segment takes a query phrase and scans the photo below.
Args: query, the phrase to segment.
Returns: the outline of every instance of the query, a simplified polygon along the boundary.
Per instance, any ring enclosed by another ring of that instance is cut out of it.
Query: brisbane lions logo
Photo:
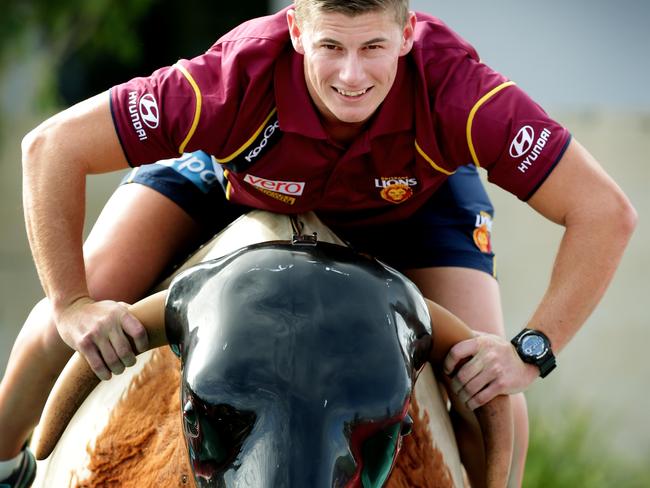
[[[418,183],[416,178],[408,177],[383,177],[379,178],[375,178],[375,187],[380,189],[380,196],[385,200],[392,203],[397,204],[404,202],[413,196],[414,192],[412,187],[416,186]]]

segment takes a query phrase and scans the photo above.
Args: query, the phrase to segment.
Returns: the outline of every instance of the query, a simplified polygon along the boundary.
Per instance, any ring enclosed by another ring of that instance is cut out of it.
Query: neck
[[[332,122],[327,120],[323,120],[323,125],[327,134],[328,134],[331,140],[338,144],[345,146],[350,145],[365,128],[365,123],[361,122],[356,124],[351,124],[339,122]]]

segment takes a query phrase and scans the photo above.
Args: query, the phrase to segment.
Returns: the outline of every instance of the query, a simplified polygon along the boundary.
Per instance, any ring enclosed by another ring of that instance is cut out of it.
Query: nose
[[[294,487],[327,488],[348,488],[356,470],[357,464],[351,452],[346,432],[345,424],[337,419],[325,419],[312,416],[312,418],[294,419],[290,428],[291,446],[289,457],[291,461],[288,468],[289,486]]]
[[[339,75],[340,81],[350,88],[359,88],[364,76],[364,70],[363,63],[359,56],[354,52],[350,51],[342,58]]]

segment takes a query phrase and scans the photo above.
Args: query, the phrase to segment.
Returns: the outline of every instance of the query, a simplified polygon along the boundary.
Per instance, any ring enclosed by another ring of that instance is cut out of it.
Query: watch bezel
[[[521,336],[518,342],[518,346],[521,354],[527,357],[532,359],[537,360],[544,358],[548,353],[550,346],[548,339],[543,335],[537,332],[532,330],[527,333]],[[535,338],[540,340],[542,344],[542,351],[538,354],[532,354],[528,352],[525,348],[525,340]]]

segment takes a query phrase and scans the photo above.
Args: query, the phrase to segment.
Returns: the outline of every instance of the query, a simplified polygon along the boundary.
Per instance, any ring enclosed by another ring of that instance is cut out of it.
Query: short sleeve
[[[187,75],[187,69],[179,65],[159,69],[148,77],[137,78],[111,88],[111,111],[116,130],[129,164],[134,166],[181,155],[183,142],[190,133],[197,117],[197,111],[200,107],[197,100],[197,90],[192,84],[192,80]]]
[[[448,77],[438,96],[436,107],[438,120],[442,121],[444,140],[448,155],[456,161],[472,162],[477,166],[487,169],[489,180],[523,200],[527,200],[543,182],[562,156],[570,139],[568,131],[552,118],[522,90],[514,83],[469,55],[455,61]]]
[[[137,78],[111,89],[111,107],[114,123],[128,161],[133,166],[178,156],[183,153],[200,149],[212,154],[221,154],[225,146],[244,142],[232,138],[250,137],[250,127],[258,127],[273,105],[273,67],[276,59],[286,43],[254,37],[217,42],[207,53],[189,60],[181,60],[171,67],[163,68],[144,78]]]

